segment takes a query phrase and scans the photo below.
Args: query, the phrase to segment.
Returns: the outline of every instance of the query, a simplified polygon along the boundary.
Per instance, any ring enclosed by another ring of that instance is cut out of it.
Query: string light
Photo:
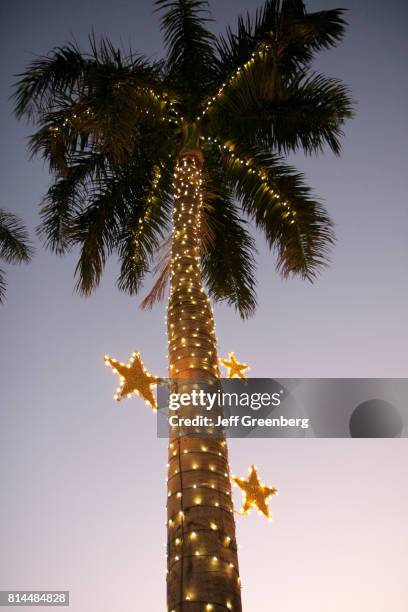
[[[235,70],[226,82],[224,82],[218,90],[217,93],[209,98],[203,111],[197,117],[197,121],[201,121],[203,117],[211,111],[215,102],[224,95],[225,89],[233,87],[238,81],[241,76],[247,74],[249,70],[259,58],[264,59],[267,55],[272,46],[267,43],[263,42],[258,47],[251,55],[251,57],[245,62],[239,66]]]
[[[174,225],[172,241],[171,286],[168,309],[169,351],[177,353],[170,366],[170,376],[175,377],[183,370],[201,370],[205,374],[219,375],[216,357],[216,346],[215,327],[208,298],[203,291],[201,284],[200,255],[200,240],[201,212],[203,204],[201,160],[192,155],[182,158],[177,165],[174,174],[174,208],[173,213]],[[179,309],[182,302],[184,307]]]
[[[147,195],[145,210],[143,216],[139,218],[137,227],[134,233],[134,251],[133,260],[137,261],[139,256],[140,244],[140,240],[144,233],[146,225],[150,218],[154,207],[158,200],[158,189],[162,174],[159,166],[154,166],[153,171],[153,176],[150,193]]]
[[[223,568],[220,577],[229,582],[228,590],[232,602],[240,600],[237,585],[237,566],[234,524],[232,518],[233,510],[225,440],[181,438],[170,431],[170,440],[168,476],[170,496],[168,500],[168,520],[173,520],[171,532],[175,537],[169,539],[168,550],[170,583],[178,582],[176,592],[183,594],[182,602],[192,600],[197,610],[210,611],[219,608],[230,609],[223,603],[206,599],[206,590],[202,581],[202,572],[215,571],[217,567]],[[213,381],[220,376],[215,328],[211,304],[202,286],[201,269],[201,227],[204,202],[203,187],[202,154],[196,150],[186,150],[176,164],[173,183],[174,196],[172,246],[170,269],[170,293],[167,311],[168,345],[170,368],[169,377],[179,385],[186,381]],[[184,584],[185,572],[182,565],[186,559],[193,564],[192,577],[194,584]],[[170,599],[169,608],[183,608],[181,601]],[[174,570],[177,574],[173,574],[173,561],[176,554],[179,558],[178,565]],[[180,545],[175,543],[176,537],[180,539]]]
[[[256,158],[251,158],[243,157],[236,152],[236,146],[230,142],[221,142],[216,138],[202,136],[203,144],[211,144],[217,146],[219,150],[225,158],[231,169],[235,171],[244,171],[245,175],[253,175],[257,177],[260,183],[259,188],[274,201],[274,206],[279,207],[281,220],[292,226],[296,221],[297,213],[287,200],[281,198],[281,195],[272,186],[272,179],[270,178],[268,169],[264,168]]]
[[[114,84],[114,89],[120,89],[125,85],[132,88],[132,94],[138,93],[138,100],[133,103],[133,109],[141,115],[156,117],[160,121],[174,125],[178,127],[183,119],[176,110],[174,101],[169,99],[168,94],[155,92],[152,88],[141,87],[139,82],[135,88],[129,79],[124,84],[121,80]],[[75,129],[77,133],[87,133],[92,132],[93,126],[94,113],[91,107],[87,107],[84,111],[80,113],[69,111],[59,125],[52,125],[48,126],[48,130],[53,137],[59,136],[59,134],[68,129]]]

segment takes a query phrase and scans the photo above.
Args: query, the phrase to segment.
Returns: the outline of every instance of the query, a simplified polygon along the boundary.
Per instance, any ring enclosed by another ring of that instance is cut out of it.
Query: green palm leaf
[[[203,276],[209,295],[216,301],[223,301],[236,308],[243,319],[250,316],[256,308],[256,264],[255,259],[256,251],[255,242],[248,230],[248,224],[242,217],[242,211],[236,203],[232,187],[226,180],[220,156],[217,151],[211,151],[207,157],[206,188],[206,205],[203,212],[202,266]]]
[[[166,66],[166,81],[179,92],[184,94],[185,102],[185,111],[189,112],[207,92],[208,87],[211,81],[212,67],[214,63],[215,36],[207,29],[207,25],[211,20],[208,15],[208,2],[204,0],[156,0],[156,6],[158,11],[162,12],[161,26],[167,51]]]
[[[268,46],[271,53],[279,63],[288,73],[294,69],[308,65],[316,52],[323,48],[329,48],[336,45],[344,35],[346,23],[343,18],[344,10],[340,9],[322,11],[314,13],[307,13],[303,0],[266,0],[263,7],[255,12],[253,16],[249,13],[239,17],[236,32],[229,27],[225,36],[220,36],[217,41],[217,50],[218,54],[217,69],[220,80],[228,79],[237,68],[241,67],[251,58],[252,54]]]
[[[348,89],[339,80],[316,74],[306,74],[302,72],[285,79],[280,75],[276,75],[278,80],[272,84],[268,79],[268,74],[273,74],[273,61],[268,62],[263,58],[252,62],[241,70],[238,76],[216,100],[207,111],[210,130],[216,135],[222,135],[226,138],[261,146],[282,153],[296,152],[301,149],[306,153],[320,153],[327,144],[335,154],[339,154],[341,149],[342,128],[346,120],[353,116],[352,106]]]
[[[323,206],[311,196],[310,188],[306,186],[303,176],[291,167],[283,163],[281,159],[257,148],[240,148],[232,144],[219,146],[223,156],[223,167],[225,175],[229,178],[237,196],[241,202],[244,211],[263,233],[271,249],[277,253],[277,267],[284,277],[299,275],[303,278],[313,280],[321,268],[327,265],[330,249],[334,242],[333,225]]]
[[[31,260],[33,253],[33,249],[29,239],[27,231],[17,216],[13,214],[0,209],[0,259],[9,264],[15,264],[26,263]],[[6,285],[6,275],[4,271],[0,269],[0,304],[4,301]]]

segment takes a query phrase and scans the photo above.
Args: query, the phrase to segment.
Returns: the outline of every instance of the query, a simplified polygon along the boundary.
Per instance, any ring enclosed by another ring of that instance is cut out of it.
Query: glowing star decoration
[[[240,487],[244,494],[244,503],[240,512],[247,515],[252,508],[258,508],[259,512],[266,516],[269,520],[273,519],[270,513],[267,501],[269,497],[278,493],[276,488],[266,486],[260,482],[256,466],[252,465],[249,470],[250,472],[248,479],[244,480],[233,476],[233,481]]]
[[[247,364],[238,362],[233,352],[229,352],[229,359],[219,359],[219,361],[228,371],[228,378],[232,378],[237,377],[243,379],[247,378],[244,373],[245,370],[249,370],[251,368]]]
[[[113,371],[119,375],[121,382],[114,397],[118,401],[128,398],[133,394],[141,396],[145,401],[155,412],[157,409],[157,403],[152,388],[160,380],[158,377],[150,375],[145,369],[139,353],[133,353],[132,357],[127,365],[116,360],[106,355],[105,358],[105,364],[111,367]]]

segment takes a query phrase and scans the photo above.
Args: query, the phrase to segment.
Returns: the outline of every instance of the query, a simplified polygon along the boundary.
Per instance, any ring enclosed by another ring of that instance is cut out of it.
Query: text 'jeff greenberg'
[[[273,409],[281,405],[281,393],[227,393],[219,390],[215,392],[208,392],[202,390],[193,390],[188,393],[170,393],[168,401],[168,407],[171,412],[181,412],[169,416],[170,427],[295,427],[305,429],[309,428],[309,418],[287,418],[281,415],[274,417],[255,417],[250,414],[242,414],[242,410],[248,409],[255,411],[269,408]],[[207,412],[214,411],[215,415],[195,413],[186,415],[186,409],[194,410],[200,408]],[[238,409],[241,414],[224,415],[225,407],[231,412]]]

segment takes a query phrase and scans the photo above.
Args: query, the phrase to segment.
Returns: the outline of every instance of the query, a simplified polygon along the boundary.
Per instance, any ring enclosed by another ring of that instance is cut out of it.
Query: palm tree
[[[302,175],[284,161],[285,154],[300,151],[316,154],[327,146],[338,155],[343,124],[352,113],[348,90],[338,80],[311,72],[311,63],[317,51],[335,46],[346,30],[342,9],[307,13],[302,0],[267,0],[254,17],[240,17],[237,29],[217,38],[209,29],[208,3],[204,0],[157,0],[167,56],[158,63],[132,53],[126,56],[105,38],[98,42],[92,36],[88,55],[72,44],[54,50],[48,55],[35,60],[20,77],[15,94],[17,117],[29,117],[38,127],[31,139],[31,153],[41,153],[56,179],[42,201],[40,233],[47,247],[59,254],[80,247],[76,275],[78,292],[87,295],[98,286],[108,255],[117,254],[121,265],[117,286],[131,295],[137,294],[161,244],[169,247],[159,264],[159,280],[145,302],[149,304],[164,294],[167,279],[171,279],[168,308],[169,376],[179,381],[211,380],[219,376],[217,349],[210,299],[234,306],[243,318],[250,316],[256,307],[255,272],[255,247],[248,223],[254,223],[276,256],[277,270],[285,277],[296,275],[311,281],[327,262],[328,252],[334,240],[332,223],[323,206],[313,196]],[[226,440],[187,438],[170,438],[168,488],[168,611],[184,612],[242,610]]]
[[[13,214],[0,209],[0,259],[10,264],[26,263],[29,262],[32,256],[32,248],[28,238],[28,234],[25,228],[21,223],[17,216]],[[0,269],[0,304],[4,302],[6,286],[5,272]]]

